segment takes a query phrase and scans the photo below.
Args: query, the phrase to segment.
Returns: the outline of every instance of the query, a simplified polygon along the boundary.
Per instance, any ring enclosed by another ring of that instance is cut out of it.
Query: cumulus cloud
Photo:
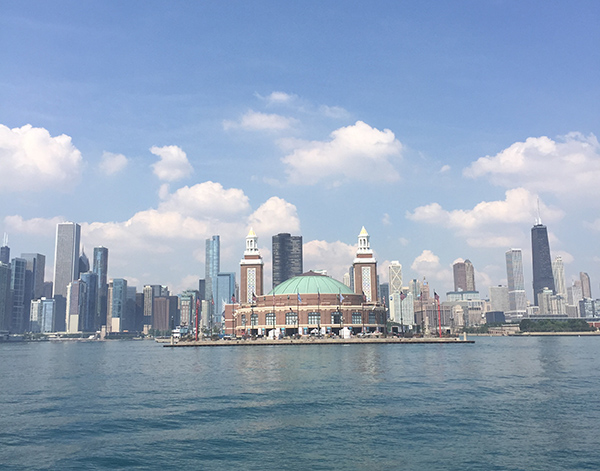
[[[105,174],[110,176],[115,174],[121,171],[126,167],[128,163],[128,159],[122,154],[116,154],[108,152],[104,152],[102,156],[101,161],[99,165],[100,170]]]
[[[176,145],[160,147],[154,146],[150,149],[151,153],[159,157],[159,161],[151,165],[155,174],[160,180],[172,182],[186,177],[193,173],[193,169],[187,158],[186,153]]]
[[[160,210],[165,212],[176,211],[184,215],[206,217],[206,216],[217,217],[228,216],[247,212],[250,208],[249,200],[242,190],[234,188],[226,189],[219,183],[209,181],[197,184],[191,187],[185,186],[177,190],[172,194],[161,190],[161,197],[163,200],[159,206]]]
[[[395,137],[393,132],[388,129],[381,131],[372,127],[362,121],[358,121],[353,125],[340,128],[331,133],[329,141],[289,141],[282,143],[291,147],[293,151],[281,160],[287,167],[286,172],[291,183],[313,185],[324,180],[334,183],[343,180],[352,180],[378,182],[388,182],[397,181],[400,177],[395,165],[401,156],[402,145]]]
[[[300,221],[297,214],[297,210],[296,206],[278,197],[271,197],[256,210],[248,219],[248,225],[253,227],[258,236],[271,235],[283,232],[296,233],[300,232]]]
[[[438,202],[416,208],[412,213],[407,213],[407,218],[411,220],[445,227],[455,230],[458,235],[466,238],[469,245],[476,247],[500,247],[512,245],[515,241],[513,228],[509,225],[524,225],[534,221],[538,202],[537,196],[522,188],[516,188],[505,192],[505,200],[501,201],[481,202],[472,209],[446,211]],[[546,221],[559,221],[564,215],[563,211],[546,205],[540,201],[540,209]]]
[[[234,121],[226,120],[222,123],[225,130],[236,128],[239,128],[247,130],[257,130],[262,131],[266,130],[277,131],[290,129],[296,120],[276,114],[268,114],[250,110],[241,117],[239,121]]]
[[[411,269],[417,274],[419,278],[425,277],[431,281],[439,281],[445,283],[451,283],[453,278],[452,271],[448,268],[441,265],[439,257],[430,250],[425,249],[419,256],[417,256],[411,265]]]
[[[71,143],[71,137],[63,134],[53,138],[45,128],[36,128],[28,124],[19,128],[12,129],[0,124],[0,187],[0,191],[40,191],[46,189],[72,190],[80,179],[82,163],[82,157],[80,151]]]
[[[266,102],[267,105],[287,104],[297,99],[297,95],[293,94],[289,94],[285,92],[279,91],[273,91],[272,93],[266,96],[261,96],[260,94],[256,94],[257,97]]]
[[[510,188],[519,186],[535,192],[545,192],[560,195],[585,195],[596,196],[600,195],[600,185],[596,182],[600,181],[600,145],[597,138],[592,134],[585,136],[580,133],[570,133],[556,140],[544,136],[527,138],[524,142],[517,142],[494,156],[481,157],[464,170],[463,174],[469,178],[488,178],[493,184]]]
[[[340,241],[330,242],[319,240],[314,240],[303,244],[303,254],[305,271],[323,269],[327,270],[327,274],[333,278],[342,281],[344,274],[348,272],[348,269],[354,259],[357,249],[357,245],[350,245]]]
[[[450,165],[444,165],[440,168],[439,173],[445,173],[449,171],[450,171],[451,167]]]
[[[64,218],[59,216],[47,219],[45,218],[34,218],[26,220],[20,215],[14,215],[10,216],[5,216],[4,221],[5,227],[9,229],[11,232],[15,232],[23,234],[38,235],[50,236],[55,234],[57,224],[65,222]]]

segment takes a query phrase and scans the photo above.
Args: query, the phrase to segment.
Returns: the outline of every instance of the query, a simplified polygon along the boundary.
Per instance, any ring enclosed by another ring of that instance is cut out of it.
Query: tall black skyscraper
[[[0,262],[8,265],[10,262],[10,249],[8,246],[8,235],[5,233],[4,235],[3,244],[0,248]]]
[[[273,289],[277,286],[288,279],[302,274],[303,270],[302,236],[292,236],[288,233],[281,233],[272,237],[272,275]]]
[[[541,224],[541,219],[536,222],[531,231],[532,243],[532,257],[533,279],[533,292],[535,305],[538,305],[538,295],[544,288],[548,288],[555,292],[555,284],[552,269],[552,263],[546,225]]]

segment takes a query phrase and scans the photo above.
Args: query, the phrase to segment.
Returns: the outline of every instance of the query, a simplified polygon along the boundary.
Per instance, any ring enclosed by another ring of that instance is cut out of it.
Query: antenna
[[[8,235],[5,231],[3,239],[3,246],[8,246]]]
[[[540,206],[539,195],[537,198],[537,214],[536,225],[541,225],[542,223],[541,219]]]

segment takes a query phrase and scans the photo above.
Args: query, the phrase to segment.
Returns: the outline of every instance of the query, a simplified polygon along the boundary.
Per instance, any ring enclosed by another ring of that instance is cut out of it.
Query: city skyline
[[[531,257],[529,231],[539,209],[548,229],[553,258],[562,257],[567,286],[588,272],[595,294],[600,279],[599,210],[600,147],[597,138],[600,121],[597,111],[600,32],[594,23],[600,4],[556,2],[550,8],[539,2],[441,5],[428,6],[416,1],[349,6],[345,4],[275,5],[269,2],[235,6],[240,15],[231,15],[225,5],[148,5],[141,23],[136,6],[110,2],[94,5],[32,3],[3,5],[0,20],[2,86],[0,90],[0,231],[9,233],[12,252],[46,254],[46,281],[52,278],[54,231],[58,222],[78,221],[85,246],[111,248],[110,277],[126,279],[133,286],[162,283],[178,292],[195,287],[205,270],[204,239],[221,234],[223,272],[237,272],[240,245],[251,226],[259,236],[267,287],[272,270],[270,236],[285,232],[302,235],[305,269],[322,269],[341,280],[356,246],[356,227],[367,226],[373,237],[380,279],[387,282],[389,262],[399,260],[406,280],[424,278],[439,293],[453,290],[453,261],[467,257],[475,267],[475,285],[484,296],[488,287],[506,283],[505,251],[521,246],[527,298],[531,298]]]

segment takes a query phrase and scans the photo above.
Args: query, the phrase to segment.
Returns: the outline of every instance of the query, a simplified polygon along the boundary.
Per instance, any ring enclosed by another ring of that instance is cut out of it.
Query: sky
[[[475,265],[477,287],[484,297],[490,285],[506,284],[505,252],[510,248],[522,248],[528,298],[532,299],[530,232],[538,213],[549,232],[552,257],[562,256],[569,281],[589,272],[594,297],[600,297],[600,53],[599,2],[474,0],[438,1],[230,1],[226,2],[148,1],[0,1],[0,230],[8,234],[12,258],[24,252],[39,252],[47,256],[46,280],[52,279],[56,223],[70,220],[82,225],[82,244],[88,257],[101,244],[109,249],[109,278],[127,278],[129,285],[164,284],[176,293],[196,286],[204,274],[205,238],[221,235],[221,271],[238,273],[248,231],[254,228],[265,263],[266,287],[271,287],[271,236],[282,231],[304,236],[304,269],[323,269],[339,280],[352,263],[362,225],[367,229],[383,283],[390,260],[402,263],[404,281],[424,277],[439,294],[453,289],[452,263],[467,258]]]

